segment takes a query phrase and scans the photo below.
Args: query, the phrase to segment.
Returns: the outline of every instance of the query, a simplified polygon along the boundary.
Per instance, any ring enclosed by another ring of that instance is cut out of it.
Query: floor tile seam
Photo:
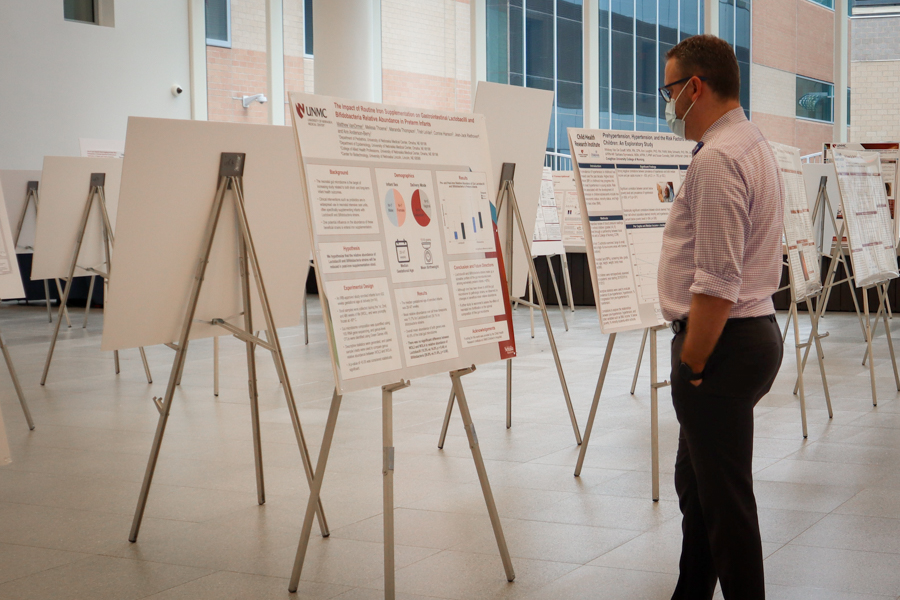
[[[545,563],[567,565],[576,567],[586,566],[587,563],[583,562],[563,560],[553,560],[514,555],[512,549],[510,549],[510,558],[513,560],[522,560]],[[461,554],[468,554],[482,556],[499,557],[499,553],[495,548],[493,551],[461,550],[459,545],[467,543],[465,541],[453,546],[453,547],[441,550],[444,551],[453,552]],[[597,556],[588,561],[596,560]]]
[[[134,599],[136,600],[142,600],[178,587],[189,584],[212,575],[217,571],[204,568],[194,567],[188,567],[196,569],[208,570],[209,572],[190,579],[155,591],[149,594]],[[158,564],[162,564],[168,566],[181,566],[186,567],[186,565],[170,565],[166,563],[155,563]],[[154,561],[136,561],[139,562],[156,562]],[[130,561],[135,559],[126,559]]]
[[[820,546],[804,543],[796,543],[792,542],[785,545],[783,548],[788,546],[808,548],[840,551],[879,555],[890,557],[900,558],[900,550],[897,552],[891,552],[872,550],[862,550],[844,547]]]
[[[801,511],[804,512],[811,512],[815,514],[819,514],[821,516],[819,518],[801,531],[795,535],[790,539],[784,542],[769,542],[772,543],[779,543],[782,545],[778,550],[790,544],[823,520],[831,514],[831,512],[827,513],[822,513],[818,511]],[[797,545],[805,545],[803,544],[794,544]]]
[[[589,523],[576,523],[561,521],[553,521],[544,519],[530,518],[520,518],[516,517],[515,520],[530,522],[572,526],[579,527],[589,527],[595,529],[600,529],[616,531],[636,532],[640,534],[647,533],[658,527],[664,523],[676,517],[672,517],[660,523],[656,524],[649,528],[610,527],[599,525],[593,525]],[[509,519],[511,517],[500,517]]]

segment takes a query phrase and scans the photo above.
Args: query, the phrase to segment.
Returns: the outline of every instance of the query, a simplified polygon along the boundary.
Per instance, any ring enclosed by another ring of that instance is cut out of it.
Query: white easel
[[[515,163],[503,163],[500,187],[497,198],[496,208],[498,219],[505,204],[509,226],[507,230],[504,259],[506,264],[507,288],[512,291],[514,242],[515,233],[513,222],[517,224],[525,253],[528,258],[527,262],[531,281],[537,281],[536,269],[532,258],[525,227],[516,199],[513,180],[515,171]],[[509,302],[518,302],[531,308],[539,309],[542,315],[571,422],[577,443],[582,445],[582,439],[573,407],[552,329],[542,291],[539,286],[532,286],[539,304],[511,297]],[[512,424],[512,360],[508,359],[506,369],[506,427],[510,428]],[[443,448],[456,396],[455,386],[450,394],[439,441],[438,448]]]
[[[550,277],[555,293],[558,305],[564,325],[565,331],[569,330],[567,322],[565,305],[562,301],[553,266],[552,259],[554,255],[545,255]],[[531,305],[529,308],[530,313],[531,337],[535,338],[534,313],[534,305],[533,303],[535,282],[533,282],[529,273],[526,284],[529,296],[528,301]],[[571,293],[571,288],[568,281],[567,264],[565,258],[561,258],[561,263],[570,306],[574,313],[574,307],[572,306]],[[515,298],[517,306],[520,299]],[[532,261],[536,258],[532,255]],[[564,254],[558,256],[564,257]]]
[[[900,380],[887,315],[887,282],[881,282],[863,288],[863,315],[859,315],[856,295],[855,276],[852,272],[850,262],[843,251],[843,239],[846,232],[846,220],[842,219],[839,227],[826,189],[827,177],[823,176],[820,180],[819,190],[812,217],[815,224],[820,206],[827,210],[836,234],[836,241],[833,243],[829,266],[822,292],[813,317],[814,328],[811,334],[817,334],[818,323],[824,314],[832,289],[836,286],[846,282],[851,292],[867,345],[867,350],[862,362],[864,366],[872,350],[872,339],[874,334],[869,309],[868,291],[876,287],[879,298],[879,308],[876,314],[876,326],[878,317],[882,315],[887,333],[887,340],[897,388],[900,392]],[[877,406],[877,395],[875,382],[874,361],[869,361],[870,379],[873,405]],[[801,375],[805,368],[811,346],[807,342],[799,371]],[[844,264],[846,277],[840,281],[834,282],[839,264]],[[796,394],[801,383],[799,377],[793,392]],[[829,399],[829,413],[831,413]]]
[[[107,284],[111,267],[111,255],[114,244],[114,235],[107,210],[104,190],[106,173],[92,173],[90,179],[90,185],[67,276],[65,290],[61,293],[59,313],[46,360],[40,384],[45,386],[66,305],[74,280],[74,275],[85,234],[95,200],[96,200],[101,219],[100,227],[103,233],[103,249],[105,256],[105,272],[89,266],[82,267],[82,269],[102,277]],[[143,347],[139,349],[148,384],[153,382]],[[119,375],[120,369],[118,351],[114,351],[115,372]],[[92,275],[91,290],[94,281]],[[85,318],[85,326],[87,318],[87,312]],[[91,303],[88,299],[88,308]]]
[[[35,220],[37,217],[39,201],[39,195],[38,191],[39,185],[39,181],[28,181],[27,183],[25,199],[14,236],[14,247],[18,250],[20,237],[28,211],[29,205],[34,204]],[[48,322],[52,323],[52,311],[48,280],[44,279],[43,284],[45,295],[45,300],[48,316]],[[61,298],[62,292],[59,280],[57,278],[56,283],[58,292]],[[70,328],[71,326],[67,310],[65,313],[65,318]],[[27,250],[34,250],[30,247],[26,247]]]
[[[232,197],[239,237],[239,252],[244,328],[235,327],[223,318],[214,318],[208,323],[222,328],[246,343],[258,503],[265,503],[265,495],[261,447],[255,350],[258,346],[270,351],[283,389],[307,479],[311,489],[316,489],[309,455],[299,418],[283,354],[246,215],[243,190],[244,153],[221,153],[218,185],[207,225],[179,339],[175,345],[176,353],[164,398],[153,398],[160,415],[129,538],[134,543],[137,539],[174,395],[175,388],[183,370],[198,302],[226,195]],[[263,314],[268,339],[264,340],[254,334],[250,281],[252,272]],[[320,530],[323,536],[329,536],[329,531],[321,503],[316,495],[312,510],[318,517]]]
[[[383,496],[385,600],[395,600],[395,588],[393,494],[394,454],[393,438],[392,399],[393,393],[409,386],[409,381],[401,380],[398,384],[382,386],[383,446]],[[450,372],[450,377],[468,439],[507,579],[511,583],[515,578],[515,573],[492,492],[475,428],[460,378],[476,370],[474,365],[468,368]],[[297,591],[310,538],[313,518],[319,499],[342,397],[335,388],[332,399],[305,514],[303,525],[288,590],[293,593]],[[322,295],[323,305],[329,301]],[[329,313],[324,310],[326,320]]]
[[[645,328],[638,365],[643,354],[644,343],[649,336],[650,345],[651,435],[652,493],[653,502],[659,501],[659,440],[658,417],[658,390],[670,386],[669,380],[658,381],[658,354],[657,333],[669,329],[668,325],[658,325],[650,328]],[[582,444],[580,448],[575,471],[575,477],[580,476],[587,450],[603,387],[606,377],[617,334],[611,333],[608,339],[603,361],[594,394]]]

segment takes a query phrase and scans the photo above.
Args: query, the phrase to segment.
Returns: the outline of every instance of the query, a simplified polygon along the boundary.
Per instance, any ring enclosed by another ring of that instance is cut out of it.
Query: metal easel
[[[566,315],[566,309],[561,297],[559,288],[552,263],[552,255],[545,255],[550,276],[563,322],[565,330],[569,331]],[[534,315],[534,306],[533,301],[535,282],[529,274],[527,280],[527,286],[529,297],[528,303],[532,305],[529,307],[531,327],[531,337],[535,338]],[[564,275],[566,274],[566,263],[563,259],[561,263]],[[571,290],[567,287],[568,298],[571,306]]]
[[[18,378],[8,349],[0,333],[0,347],[16,392],[27,423],[30,430],[34,430],[35,426],[26,400]]]
[[[652,498],[654,502],[659,500],[659,438],[658,415],[658,390],[671,385],[668,380],[658,381],[658,352],[657,333],[668,329],[668,325],[658,325],[644,329],[644,342],[649,336],[650,344],[650,370],[651,410],[651,454],[652,476]],[[582,444],[580,448],[574,475],[578,477],[581,472],[587,451],[592,430],[599,404],[617,334],[611,333],[608,339],[603,361],[594,394]],[[642,340],[642,356],[644,343]]]
[[[513,258],[515,233],[513,227],[513,223],[517,224],[527,261],[531,281],[538,281],[535,265],[532,258],[524,223],[517,202],[513,183],[515,168],[515,163],[502,163],[501,180],[496,207],[498,220],[505,203],[508,224],[504,257],[506,264],[507,285],[511,293],[513,278]],[[582,439],[570,396],[543,295],[540,286],[532,286],[539,304],[511,297],[509,301],[518,303],[540,310],[542,315],[568,411],[576,441],[580,446]],[[510,428],[512,424],[512,360],[508,359],[506,369],[506,427]],[[455,386],[450,394],[439,441],[438,448],[443,448],[456,396]]]
[[[877,288],[879,299],[879,308],[876,314],[876,326],[879,315],[883,317],[886,330],[888,334],[887,339],[897,388],[900,392],[900,381],[886,311],[882,314],[887,302],[887,282],[881,282],[863,288],[863,296],[864,312],[860,314],[856,297],[855,276],[852,272],[850,262],[845,255],[843,248],[843,238],[846,231],[846,222],[843,218],[839,227],[826,189],[827,177],[823,176],[820,180],[819,190],[812,218],[815,224],[819,208],[825,206],[837,234],[830,257],[830,262],[825,281],[815,313],[813,333],[817,333],[818,322],[824,315],[832,289],[836,286],[846,282],[850,290],[867,346],[866,354],[863,359],[863,366],[872,350],[872,340],[874,333],[869,310],[868,289]],[[877,396],[875,384],[874,362],[869,360],[870,376],[873,404],[877,407]],[[844,264],[846,277],[840,281],[834,282],[839,264]],[[801,374],[805,368],[811,345],[806,345],[800,369]],[[793,393],[797,394],[800,383],[799,377]]]
[[[93,267],[82,267],[82,269],[102,277],[107,285],[111,268],[111,255],[114,244],[114,234],[106,207],[105,194],[105,173],[91,173],[90,186],[84,210],[79,228],[66,282],[65,290],[61,293],[59,312],[40,383],[45,385],[60,329],[61,322],[64,317],[66,304],[74,281],[74,274],[85,234],[95,200],[98,204],[98,209],[101,219],[100,227],[103,233],[103,248],[105,256],[106,271],[101,271]],[[139,350],[148,383],[153,383],[149,367],[143,347]],[[120,369],[118,351],[114,351],[115,372],[119,375]]]
[[[25,198],[14,236],[14,247],[18,250],[20,236],[28,210],[30,204],[34,205],[35,221],[37,218],[39,199],[39,181],[28,181],[27,184]],[[48,316],[48,322],[52,323],[52,311],[48,280],[44,279],[43,284],[45,295],[45,300]],[[61,286],[57,278],[56,283],[60,298],[62,295]],[[67,311],[65,311],[65,319],[71,328]],[[23,249],[34,251],[33,247],[27,246]]]
[[[384,558],[385,600],[395,600],[393,492],[394,459],[392,409],[392,394],[409,386],[409,380],[400,382],[382,387],[383,445]],[[475,365],[468,368],[450,372],[451,381],[459,404],[460,413],[463,421],[507,579],[511,583],[515,578],[515,574],[481,452],[476,432],[462,386],[461,377],[475,371]],[[297,592],[311,533],[312,522],[322,485],[342,397],[335,389],[318,458],[314,480],[307,505],[302,529],[289,586],[289,592]]]
[[[309,455],[289,380],[285,362],[259,265],[245,210],[242,176],[245,162],[245,153],[221,153],[218,184],[204,236],[197,267],[179,339],[175,345],[176,353],[164,397],[153,399],[160,415],[129,538],[134,543],[137,539],[173,400],[175,389],[183,370],[198,302],[226,195],[230,192],[234,207],[239,237],[239,260],[242,288],[243,328],[233,325],[222,318],[215,318],[207,323],[220,327],[246,343],[249,388],[258,502],[261,506],[265,501],[264,479],[261,446],[255,349],[259,346],[271,352],[277,373],[282,382],[286,401],[307,479],[312,490],[316,488]],[[266,341],[254,335],[250,283],[251,271],[255,282],[267,333]],[[327,537],[329,532],[322,505],[317,496],[312,511],[318,516],[320,532]]]

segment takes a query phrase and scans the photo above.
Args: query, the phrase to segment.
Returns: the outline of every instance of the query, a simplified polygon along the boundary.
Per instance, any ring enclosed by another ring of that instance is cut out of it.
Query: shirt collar
[[[714,123],[709,127],[700,140],[701,147],[709,142],[719,131],[739,122],[747,120],[742,107],[738,107],[729,111],[723,115]],[[699,151],[699,147],[695,150]]]

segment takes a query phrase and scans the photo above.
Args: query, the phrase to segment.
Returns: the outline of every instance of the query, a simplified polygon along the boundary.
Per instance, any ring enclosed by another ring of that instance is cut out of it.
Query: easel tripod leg
[[[215,336],[213,339],[214,367],[214,396],[219,397],[219,337]]]
[[[643,332],[639,353],[636,364],[630,393],[634,396],[635,392],[640,370],[645,349],[645,345],[648,337],[649,328],[645,328]]]
[[[797,384],[799,391],[800,410],[801,414],[802,432],[804,439],[808,438],[807,417],[806,412],[805,395],[803,375],[803,360],[801,356],[801,350],[800,333],[797,306],[796,302],[791,302],[791,311],[789,319],[793,321],[795,344],[795,352],[797,364],[798,374]]]
[[[512,359],[506,361],[506,406],[506,428],[511,429],[512,407],[512,368],[513,370]]]
[[[84,317],[83,328],[87,327],[91,305],[96,278],[97,277],[91,274],[90,279],[89,290],[86,303]]]
[[[9,351],[1,334],[0,337],[0,349],[6,362],[10,376],[12,380],[21,406],[30,430],[34,430],[35,426],[26,400],[18,378]]]
[[[149,366],[144,347],[139,347],[139,351],[142,361],[143,366],[147,380],[148,384],[152,384],[152,378]]]
[[[812,326],[810,336],[807,345],[814,343],[816,347],[817,356],[823,387],[829,418],[833,418],[833,412],[827,379],[824,362],[824,353],[821,344],[821,340],[818,331],[818,313],[814,311],[811,301],[808,297],[806,300],[807,310],[812,320]]]
[[[461,415],[466,431],[478,475],[503,564],[507,579],[511,583],[515,578],[515,574],[505,539],[500,519],[493,496],[474,426],[469,410],[460,377],[471,372],[473,368],[451,372],[451,377],[456,394]]]
[[[874,356],[872,352],[872,328],[871,324],[868,297],[868,287],[863,288],[863,298],[865,321],[865,333],[867,345],[867,351],[869,358],[869,367],[873,406],[877,406],[876,383],[874,368]]]
[[[612,333],[609,337],[593,399],[583,439],[579,452],[574,475],[579,477],[582,469],[598,407],[600,398],[607,373],[614,344],[615,343],[616,333]]]
[[[49,290],[49,285],[48,280],[44,279],[43,282],[45,302],[46,304],[48,316],[48,322],[52,324],[52,313],[51,300]]]
[[[455,400],[455,388],[451,388],[451,390],[443,422],[441,433],[439,440],[438,448],[443,449],[447,434]]]
[[[59,278],[56,278],[55,281],[59,299],[60,297],[60,303],[62,306],[62,313],[64,316],[68,327],[71,328],[71,323],[67,309],[65,304],[62,300],[63,294],[63,290]]]
[[[310,486],[310,492],[300,538],[289,585],[289,592],[296,592],[298,587],[309,542],[313,519],[319,505],[320,495],[328,457],[333,439],[336,423],[342,398],[335,389],[328,416],[314,476]]]
[[[900,375],[898,371],[889,322],[889,313],[890,307],[887,292],[887,285],[879,286],[879,303],[886,309],[882,311],[882,317],[886,332],[886,337],[889,349],[890,357],[896,384],[897,390],[900,391]]]
[[[393,491],[394,453],[392,423],[392,392],[383,386],[382,391],[383,441],[383,525],[384,547],[384,582],[385,600],[395,600],[394,521],[394,501]]]
[[[546,256],[546,259],[550,276],[556,295],[557,301],[563,320],[565,330],[568,331],[568,326],[566,317],[564,304],[563,304],[553,266],[552,260],[550,256]]]
[[[660,497],[659,488],[659,436],[658,413],[658,389],[659,385],[657,379],[657,328],[649,328],[650,337],[651,401],[651,453],[652,475],[652,500],[657,503]]]

